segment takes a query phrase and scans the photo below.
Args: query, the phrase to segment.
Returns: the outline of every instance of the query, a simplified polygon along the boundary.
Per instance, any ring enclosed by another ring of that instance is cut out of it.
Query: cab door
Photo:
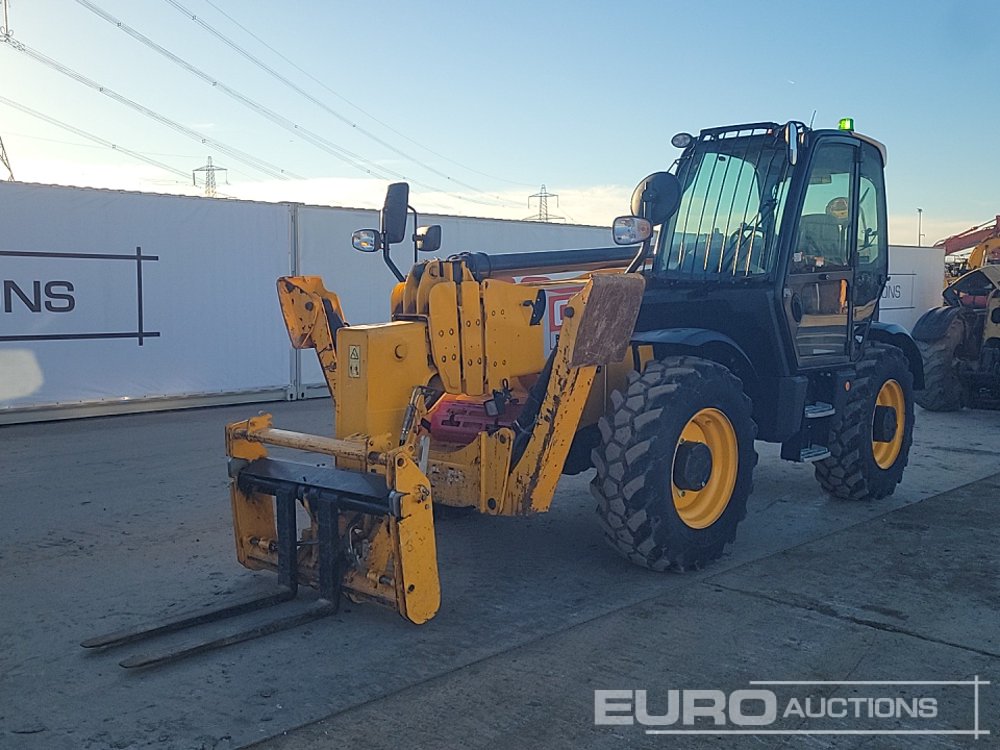
[[[888,264],[887,219],[884,182],[884,165],[882,156],[878,149],[869,143],[862,143],[858,185],[857,243],[855,261],[856,269],[853,292],[853,322],[858,324],[877,318],[878,305],[888,278]]]
[[[799,368],[834,364],[849,360],[854,278],[853,264],[856,253],[856,206],[858,147],[854,140],[831,138],[820,142],[812,153],[796,230],[792,239],[788,270],[783,295],[786,316],[790,326]]]

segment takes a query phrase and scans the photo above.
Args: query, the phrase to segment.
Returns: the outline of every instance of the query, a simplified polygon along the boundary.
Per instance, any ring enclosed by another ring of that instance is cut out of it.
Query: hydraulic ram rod
[[[464,262],[477,280],[506,275],[523,275],[534,273],[595,270],[627,266],[635,256],[639,246],[506,253],[489,255],[485,253],[462,253],[456,257]]]
[[[239,428],[233,431],[232,437],[259,443],[320,453],[384,465],[387,459],[383,454],[368,451],[358,443],[339,439],[302,433],[274,428],[266,428],[255,430]]]

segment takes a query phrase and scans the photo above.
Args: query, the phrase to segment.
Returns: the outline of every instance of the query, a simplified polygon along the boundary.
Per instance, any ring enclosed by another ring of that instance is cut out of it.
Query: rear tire
[[[955,317],[944,336],[932,342],[916,341],[922,357],[924,369],[924,389],[915,392],[914,397],[918,405],[929,411],[954,411],[963,408],[963,395],[964,389],[956,369],[957,359],[954,353],[962,340],[964,332],[964,326],[960,318]]]
[[[913,408],[912,374],[905,354],[898,347],[882,344],[871,344],[860,361],[843,409],[833,416],[829,447],[831,457],[815,463],[815,476],[825,491],[838,499],[866,501],[883,498],[893,493],[903,474],[912,440]],[[894,401],[898,406],[895,436],[899,441],[874,442],[874,422],[879,401]],[[902,423],[898,420],[902,411]]]
[[[738,378],[720,364],[695,357],[671,357],[649,363],[642,375],[630,371],[626,391],[612,393],[613,413],[600,419],[601,444],[592,452],[597,473],[591,486],[598,503],[597,510],[608,544],[635,564],[655,570],[699,568],[721,556],[727,544],[734,540],[738,523],[745,517],[747,500],[752,490],[752,474],[757,458],[753,443],[756,433],[749,401]],[[689,482],[689,473],[679,480],[677,455],[691,456],[691,445],[703,456],[707,445],[711,458],[706,469],[691,461],[693,475],[704,469],[702,489],[681,491],[674,481]]]

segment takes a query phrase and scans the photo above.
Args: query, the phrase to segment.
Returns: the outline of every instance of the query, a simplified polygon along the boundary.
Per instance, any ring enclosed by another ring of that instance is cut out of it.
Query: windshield
[[[764,276],[773,269],[777,253],[776,236],[787,194],[789,171],[784,140],[772,133],[746,135],[730,132],[699,141],[680,161],[677,172],[683,191],[680,207],[661,232],[658,240],[655,267],[657,272],[671,278],[730,280]]]

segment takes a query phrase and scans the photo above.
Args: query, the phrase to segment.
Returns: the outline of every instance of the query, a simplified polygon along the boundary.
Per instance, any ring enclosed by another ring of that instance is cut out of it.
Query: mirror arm
[[[406,279],[400,271],[391,258],[390,253],[391,246],[385,230],[384,211],[380,216],[380,231],[382,248],[382,253],[383,259],[386,265],[397,279],[400,283]]]
[[[634,273],[641,269],[647,259],[651,249],[651,244],[652,238],[650,237],[643,241],[640,249],[627,268],[626,267],[625,273]]]
[[[624,273],[634,273],[641,269],[650,253],[652,236],[643,241],[639,251],[626,269]],[[643,199],[640,216],[646,217],[647,213],[647,202]]]
[[[384,262],[399,282],[405,281],[405,277],[394,263],[390,256],[390,247],[388,243],[384,241],[383,245],[382,252]]]
[[[419,260],[418,256],[417,237],[417,231],[419,222],[418,219],[418,215],[416,211],[413,207],[408,205],[407,208],[413,214],[414,220],[414,229],[412,237],[413,249],[413,261],[415,266]]]

